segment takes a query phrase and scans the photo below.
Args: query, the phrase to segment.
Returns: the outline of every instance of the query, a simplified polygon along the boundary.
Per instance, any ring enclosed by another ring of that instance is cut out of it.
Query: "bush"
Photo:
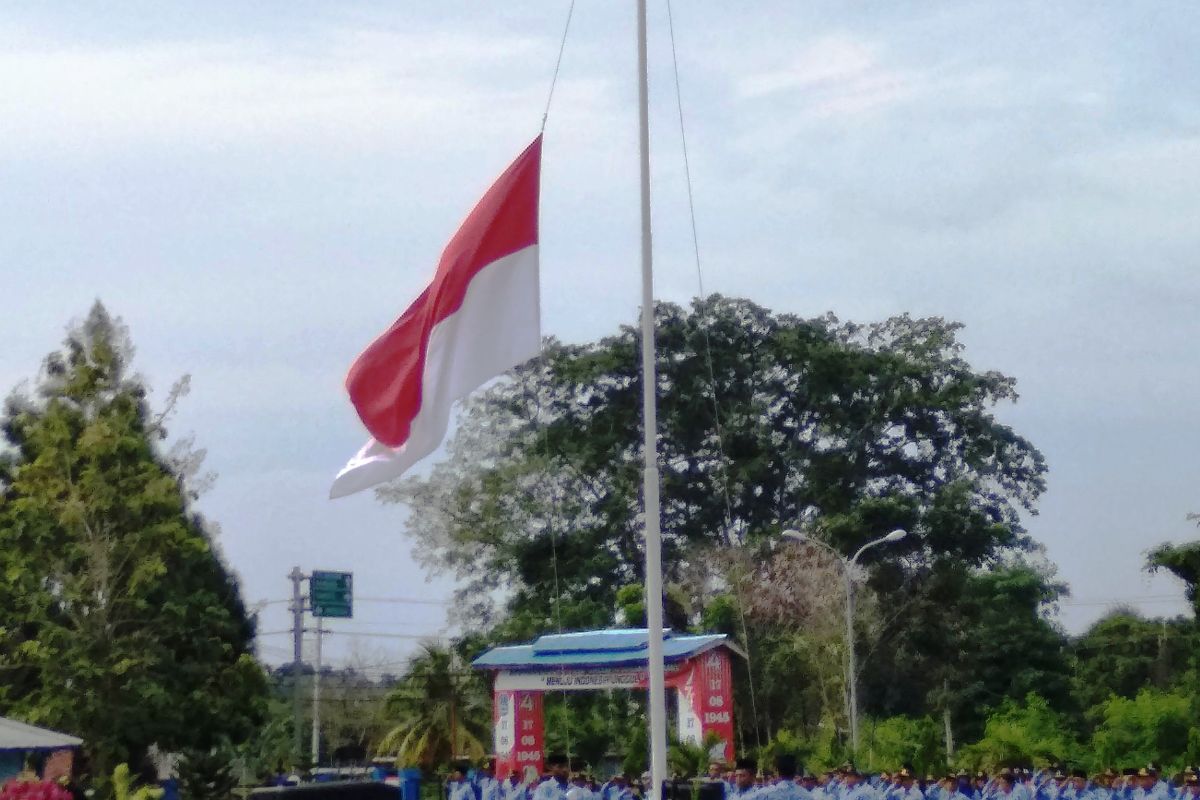
[[[1098,724],[1093,734],[1090,751],[1095,760],[1094,767],[1122,764],[1142,764],[1154,761],[1179,767],[1195,760],[1197,742],[1192,730],[1190,713],[1191,699],[1183,694],[1143,689],[1132,699],[1113,696],[1090,712]]]
[[[894,769],[902,765],[911,765],[917,772],[941,774],[946,766],[946,756],[943,744],[943,732],[941,726],[930,717],[913,718],[898,716],[878,721],[866,721],[860,730],[860,749],[858,763],[860,767],[872,772]]]
[[[1047,701],[1038,695],[1030,693],[1022,705],[1008,700],[987,718],[983,737],[979,742],[962,748],[955,760],[958,766],[994,770],[1001,766],[1024,765],[1043,767],[1053,764],[1078,761],[1079,749],[1076,737],[1066,716],[1051,709]]]

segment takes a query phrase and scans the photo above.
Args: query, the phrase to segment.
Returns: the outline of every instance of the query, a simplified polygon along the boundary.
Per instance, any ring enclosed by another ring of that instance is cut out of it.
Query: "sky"
[[[9,4],[0,24],[0,391],[35,377],[41,360],[97,297],[128,324],[138,349],[136,365],[160,398],[176,378],[190,373],[193,388],[174,421],[175,434],[194,434],[219,480],[201,502],[251,605],[262,608],[260,652],[271,663],[290,659],[287,574],[292,568],[353,570],[359,600],[353,621],[329,621],[328,657],[379,672],[397,671],[421,635],[446,635],[451,582],[412,562],[402,508],[379,505],[370,494],[329,502],[329,480],[366,438],[340,384],[351,359],[421,291],[446,240],[487,185],[540,129],[568,2],[213,3]],[[1189,3],[675,2],[674,23],[705,289],[752,299],[776,311],[870,322],[903,312],[961,320],[968,361],[1017,377],[1020,401],[997,412],[1046,454],[1049,488],[1027,525],[1072,591],[1058,618],[1073,633],[1124,602],[1152,615],[1185,613],[1180,584],[1141,570],[1148,547],[1198,536],[1186,514],[1200,510],[1197,343],[1200,333],[1200,6]],[[545,132],[542,202],[543,331],[570,342],[594,339],[635,320],[639,303],[635,44],[633,2],[577,0]],[[650,0],[650,78],[657,298],[686,303],[697,291],[665,2]]]

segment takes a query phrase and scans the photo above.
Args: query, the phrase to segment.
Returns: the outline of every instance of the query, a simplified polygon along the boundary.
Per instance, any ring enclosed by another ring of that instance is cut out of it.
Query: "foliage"
[[[800,519],[815,520],[825,541],[844,555],[897,526],[913,534],[881,555],[877,548],[864,558],[871,588],[889,608],[930,612],[880,615],[878,630],[887,642],[904,642],[919,628],[937,630],[970,568],[991,564],[1004,552],[1030,546],[1018,519],[1043,491],[1045,466],[1040,452],[993,416],[994,405],[1016,399],[1014,380],[998,373],[974,371],[965,360],[954,322],[900,316],[870,326],[772,313],[750,301],[711,296],[684,307],[663,303],[656,306],[664,553],[667,585],[687,587],[686,597],[668,594],[668,620],[682,628],[719,609],[756,659],[761,639],[780,639],[774,625],[753,626],[741,620],[747,595],[712,553],[769,542]],[[418,556],[427,566],[454,574],[460,580],[460,619],[490,634],[525,640],[548,630],[607,626],[641,611],[635,597],[618,590],[642,584],[639,332],[626,326],[611,337],[577,346],[548,340],[541,355],[468,402],[446,459],[429,473],[380,490],[381,500],[405,504]],[[741,717],[746,738],[778,730],[782,716],[765,702]],[[906,674],[900,698],[923,710],[931,685],[928,668]],[[897,707],[896,698],[879,698],[878,706]],[[875,636],[865,614],[864,632]]]
[[[1103,704],[1111,696],[1131,699],[1143,688],[1151,687],[1165,689],[1179,683],[1194,656],[1198,641],[1194,622],[1186,620],[1148,620],[1131,611],[1117,610],[1096,622],[1073,643],[1072,650],[1075,662],[1074,690],[1083,709]]]
[[[1045,611],[1065,593],[1065,586],[1052,582],[1049,576],[1022,561],[984,571],[975,571],[966,577],[959,602],[952,607],[942,629],[950,634],[943,639],[951,649],[944,653],[936,675],[944,680],[940,692],[934,687],[932,707],[942,710],[948,706],[960,737],[968,739],[980,737],[987,711],[998,708],[1005,699],[1021,698],[1035,692],[1060,712],[1072,708],[1070,666],[1066,653],[1067,639],[1063,632],[1046,618]]]
[[[973,744],[963,747],[956,755],[956,765],[993,770],[999,767],[1017,765],[1034,765],[1039,767],[1077,761],[1078,745],[1067,717],[1051,708],[1047,701],[1036,694],[1030,693],[1021,704],[1008,699],[986,721],[983,738]]]
[[[122,762],[115,767],[112,774],[110,783],[113,800],[158,800],[164,795],[164,790],[158,786],[148,785],[134,786],[134,779],[128,764]]]
[[[719,747],[722,743],[721,737],[713,732],[709,732],[700,743],[686,742],[675,739],[669,742],[668,757],[668,772],[672,777],[689,778],[703,775],[711,759],[710,754],[714,747]]]
[[[822,515],[834,546],[848,551],[881,530],[905,523],[915,530],[949,492],[966,492],[959,525],[909,537],[903,553],[918,561],[949,554],[976,564],[1000,547],[1022,544],[1017,510],[1032,503],[1042,489],[1043,458],[1026,441],[993,419],[988,406],[1015,397],[1012,380],[995,373],[974,373],[962,358],[954,324],[901,317],[868,327],[771,314],[748,301],[715,297],[696,301],[691,312],[668,303],[657,306],[665,563],[672,579],[678,578],[688,546],[737,543],[774,532],[809,513]],[[609,611],[617,587],[641,582],[638,333],[631,326],[597,343],[576,346],[547,341],[543,356],[517,368],[512,382],[498,384],[472,401],[450,447],[450,457],[431,474],[381,491],[381,498],[410,505],[409,531],[422,531],[417,550],[429,565],[455,572],[464,581],[464,596],[483,598],[498,584],[514,589],[513,609],[535,600],[541,609],[554,591],[553,561],[557,563],[561,587],[580,598],[598,598]],[[711,356],[722,415],[720,434],[715,427],[708,364]]]
[[[252,653],[254,628],[240,597],[237,582],[222,560],[207,522],[190,507],[196,489],[187,482],[199,464],[195,455],[181,460],[161,450],[166,413],[151,414],[143,381],[128,371],[132,350],[125,328],[97,302],[85,320],[70,329],[63,350],[47,356],[33,395],[11,395],[1,423],[8,449],[0,459],[0,634],[0,664],[9,692],[0,696],[0,711],[82,736],[94,774],[105,777],[119,761],[138,761],[152,742],[169,751],[211,747],[223,737],[244,738],[261,719],[266,680]]]
[[[1196,618],[1200,620],[1200,597],[1197,593],[1197,585],[1200,580],[1200,541],[1181,545],[1163,544],[1148,553],[1147,558],[1147,569],[1152,572],[1162,569],[1167,570],[1184,583],[1186,597],[1193,606]],[[1192,515],[1194,519],[1199,517]]]
[[[301,763],[304,755],[295,751],[294,725],[296,724],[289,686],[284,686],[278,672],[273,677],[273,695],[268,701],[264,721],[255,736],[249,738],[238,747],[238,758],[248,778],[262,780],[279,772],[286,767],[295,767]]]
[[[380,756],[395,756],[398,766],[418,766],[429,769],[462,756],[478,760],[488,749],[484,742],[490,742],[491,705],[490,696],[480,676],[471,670],[456,650],[426,642],[409,664],[407,670],[386,700],[386,711],[394,725],[378,744]]]
[[[1133,699],[1113,696],[1093,711],[1099,721],[1092,738],[1090,751],[1095,759],[1095,765],[1162,763],[1178,767],[1195,762],[1198,755],[1192,713],[1192,699],[1184,694],[1143,689]]]
[[[177,765],[177,770],[182,800],[229,800],[239,781],[239,777],[235,770],[237,755],[236,750],[227,740],[207,750],[192,749],[182,753]]]
[[[917,718],[895,717],[877,721],[864,721],[862,728],[862,740],[859,759],[860,766],[872,771],[894,770],[898,765],[910,765],[920,773],[942,774],[946,766],[942,727],[929,716]]]

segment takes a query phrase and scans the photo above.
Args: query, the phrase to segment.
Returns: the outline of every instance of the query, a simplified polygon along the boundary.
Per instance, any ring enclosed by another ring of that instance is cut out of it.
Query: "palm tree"
[[[395,757],[399,765],[431,768],[459,757],[478,759],[486,753],[491,717],[491,702],[485,683],[479,674],[474,672],[453,649],[433,643],[425,643],[418,654],[409,662],[407,672],[386,700],[386,712],[395,725],[379,743],[380,755]]]

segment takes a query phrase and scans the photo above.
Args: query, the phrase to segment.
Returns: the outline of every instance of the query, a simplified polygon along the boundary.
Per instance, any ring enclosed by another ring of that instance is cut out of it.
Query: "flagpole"
[[[646,0],[637,0],[638,78],[641,218],[642,301],[641,320],[642,341],[641,346],[643,389],[644,464],[643,485],[645,540],[645,583],[647,618],[649,691],[649,737],[651,748],[651,775],[650,800],[662,800],[662,788],[666,779],[666,714],[663,645],[663,617],[659,479],[657,444],[656,380],[650,189]]]

